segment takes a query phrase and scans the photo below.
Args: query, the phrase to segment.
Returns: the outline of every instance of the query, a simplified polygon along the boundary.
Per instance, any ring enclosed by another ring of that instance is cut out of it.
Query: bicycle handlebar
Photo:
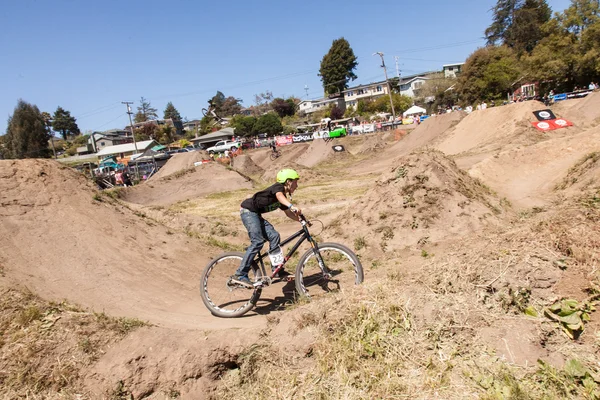
[[[302,225],[307,224],[309,227],[312,226],[312,223],[307,219],[306,218],[303,214],[298,214],[298,216]]]

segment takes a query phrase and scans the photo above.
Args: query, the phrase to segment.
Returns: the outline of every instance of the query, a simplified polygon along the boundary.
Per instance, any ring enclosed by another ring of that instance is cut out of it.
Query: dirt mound
[[[445,132],[458,124],[467,114],[461,111],[459,112],[454,112],[433,116],[423,121],[418,127],[411,131],[392,147],[391,151],[399,155],[406,155],[422,147],[429,145],[432,141]]]
[[[248,155],[244,154],[239,156],[238,156],[233,159],[233,168],[238,171],[244,175],[253,177],[262,175],[264,173],[264,169],[254,163],[253,159]]]
[[[474,111],[464,118],[453,128],[434,142],[434,147],[443,152],[450,155],[481,153],[490,153],[501,150],[507,146],[513,146],[534,143],[541,135],[530,125],[535,119],[533,111],[546,108],[543,103],[536,101],[526,101],[528,102],[517,103]]]
[[[565,118],[573,123],[574,125],[586,128],[592,127],[600,124],[600,92],[594,92],[582,99],[575,99],[556,102],[551,108],[557,117]]]
[[[197,240],[191,240],[187,235],[173,231],[118,203],[105,193],[100,193],[80,174],[53,161],[43,160],[0,161],[0,261],[2,273],[9,282],[18,282],[44,298],[57,301],[66,299],[97,311],[104,311],[113,315],[137,318],[165,326],[184,327],[207,327],[211,318],[199,299],[196,279],[199,269],[217,251]]]
[[[194,166],[194,163],[210,159],[207,152],[202,150],[183,153],[175,153],[159,171],[148,180],[157,180]]]
[[[165,177],[148,181],[143,184],[122,190],[122,199],[136,204],[158,206],[167,206],[178,202],[197,198],[207,194],[253,187],[252,182],[247,178],[217,162],[212,162],[180,170]]]
[[[333,236],[354,231],[355,248],[369,246],[369,252],[386,251],[431,242],[436,242],[446,238],[464,235],[475,231],[486,225],[499,223],[497,216],[503,212],[503,206],[490,190],[458,168],[454,162],[442,153],[434,150],[427,150],[414,153],[408,156],[397,158],[390,169],[380,177],[375,186],[364,195],[356,206],[351,208],[334,226],[341,224],[341,221],[352,221],[343,230],[337,229]]]
[[[301,156],[297,158],[296,163],[307,167],[312,167],[325,160],[329,156],[334,153],[332,146],[334,145],[333,141],[327,142],[321,139],[317,139],[312,141],[308,147]]]
[[[560,183],[556,187],[557,190],[565,190],[570,193],[574,194],[578,194],[582,191],[589,188],[600,188],[600,151],[595,151],[585,155],[574,165],[569,169],[566,175]]]
[[[388,143],[381,135],[377,135],[369,138],[363,141],[362,144],[356,153],[357,154],[367,154],[376,152],[380,152],[388,147]]]
[[[578,179],[576,175],[568,176],[570,168],[590,153],[597,152],[600,147],[600,126],[574,135],[552,139],[530,146],[508,150],[474,165],[469,171],[469,174],[482,180],[500,195],[507,198],[518,207],[546,206],[554,197],[553,191],[557,185],[561,185],[564,179]],[[584,181],[588,181],[593,175],[589,175]]]

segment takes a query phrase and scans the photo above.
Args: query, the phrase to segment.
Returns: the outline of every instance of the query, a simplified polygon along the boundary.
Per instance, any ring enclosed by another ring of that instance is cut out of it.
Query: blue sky
[[[83,132],[121,128],[128,124],[125,106],[120,101],[134,101],[134,111],[142,96],[151,102],[161,117],[167,102],[171,101],[184,118],[201,118],[201,110],[218,89],[226,95],[242,99],[244,107],[254,104],[254,95],[269,90],[277,97],[295,97],[307,98],[319,98],[323,93],[318,73],[322,57],[329,51],[333,40],[342,37],[348,40],[358,60],[357,79],[351,85],[367,83],[384,79],[379,57],[373,52],[384,52],[388,75],[396,75],[395,56],[399,57],[398,65],[402,76],[440,69],[444,63],[462,62],[475,50],[484,44],[483,32],[490,24],[495,0],[411,1],[285,1],[259,0],[252,2],[234,0],[207,2],[203,0],[140,1],[26,0],[4,0],[0,9],[0,89],[0,134],[5,133],[7,120],[20,98],[52,114],[58,105],[71,112]],[[547,0],[554,12],[562,11],[570,4],[570,0]]]

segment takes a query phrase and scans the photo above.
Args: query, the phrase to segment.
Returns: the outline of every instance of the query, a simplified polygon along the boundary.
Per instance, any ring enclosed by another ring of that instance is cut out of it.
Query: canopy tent
[[[403,113],[403,116],[411,115],[416,114],[426,114],[426,110],[423,108],[414,105],[411,107]]]

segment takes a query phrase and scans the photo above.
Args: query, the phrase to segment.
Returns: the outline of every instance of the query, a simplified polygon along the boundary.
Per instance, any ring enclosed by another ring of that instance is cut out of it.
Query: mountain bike
[[[238,317],[247,313],[255,306],[261,295],[262,289],[274,283],[286,280],[276,277],[304,241],[308,241],[311,247],[300,258],[295,270],[295,288],[298,294],[312,299],[343,291],[363,282],[364,276],[362,265],[354,252],[343,245],[336,243],[317,243],[308,228],[313,224],[300,214],[301,229],[280,243],[282,247],[297,239],[284,258],[283,264],[277,267],[271,274],[267,274],[264,260],[269,257],[268,253],[259,252],[252,263],[249,277],[252,283],[243,283],[232,280],[232,276],[240,265],[244,256],[244,252],[226,252],[213,259],[203,270],[200,281],[200,294],[205,305],[213,315],[226,318]]]
[[[282,155],[280,150],[272,150],[271,154],[270,155],[270,159],[273,161],[280,157]]]
[[[213,106],[211,105],[210,104],[208,109],[204,108],[202,108],[202,113],[204,117],[208,117],[214,119],[213,125],[214,124],[221,123],[225,121],[223,118],[218,115],[217,114]]]

